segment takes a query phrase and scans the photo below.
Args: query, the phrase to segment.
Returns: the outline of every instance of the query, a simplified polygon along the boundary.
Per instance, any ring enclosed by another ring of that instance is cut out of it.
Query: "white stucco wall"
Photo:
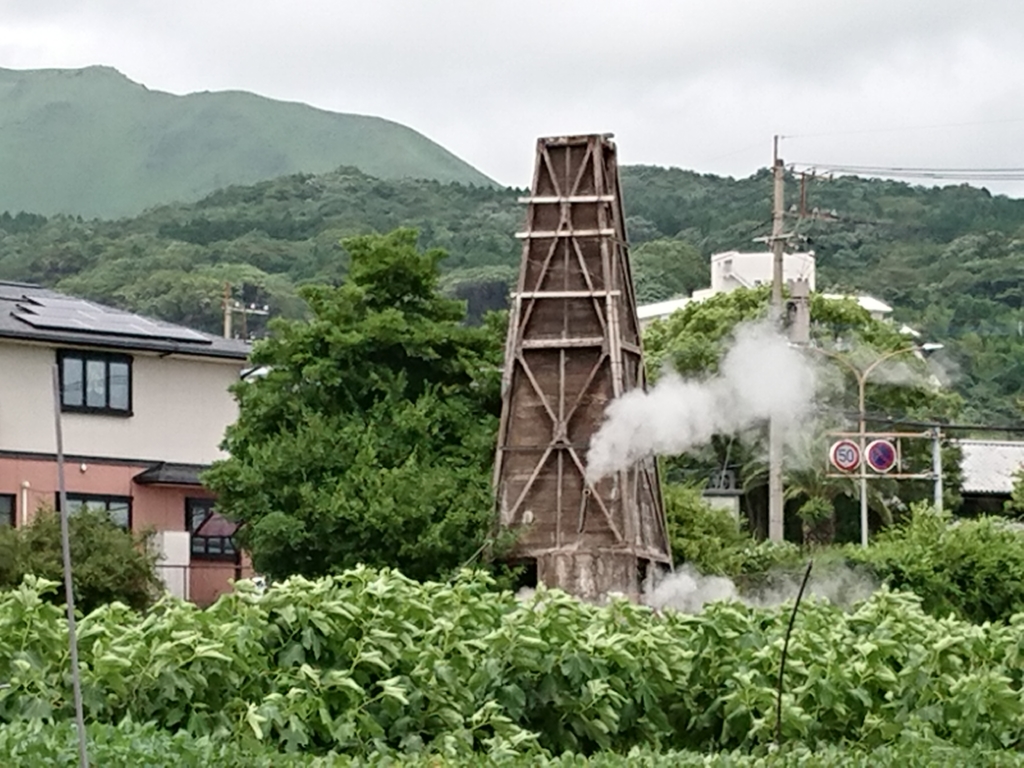
[[[711,258],[711,289],[713,293],[727,292],[739,287],[753,287],[758,283],[763,284],[772,283],[775,260],[771,252],[754,253],[744,253],[736,251],[715,254]],[[815,290],[815,259],[812,253],[785,253],[783,259],[783,280],[808,279],[811,291]]]
[[[218,448],[226,427],[237,418],[237,405],[227,388],[237,380],[244,361],[223,361],[198,358],[161,358],[149,353],[134,353],[132,367],[132,417],[70,413],[63,414],[64,448],[66,454],[112,458],[204,464],[225,456]],[[56,353],[53,347],[0,341],[0,450],[51,454],[55,452],[52,381]]]

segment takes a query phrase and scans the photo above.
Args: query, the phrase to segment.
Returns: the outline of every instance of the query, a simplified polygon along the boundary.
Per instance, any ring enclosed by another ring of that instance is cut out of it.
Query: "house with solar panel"
[[[219,447],[227,426],[237,418],[237,405],[229,390],[245,369],[250,344],[154,320],[28,284],[0,281],[0,524],[23,525],[42,507],[59,507],[54,408],[61,412],[67,500],[70,512],[86,508],[105,511],[117,525],[135,531],[154,529],[161,556],[160,572],[170,592],[204,605],[229,588],[229,580],[250,574],[232,539],[236,526],[216,513],[214,500],[198,479],[203,468],[224,455]]]

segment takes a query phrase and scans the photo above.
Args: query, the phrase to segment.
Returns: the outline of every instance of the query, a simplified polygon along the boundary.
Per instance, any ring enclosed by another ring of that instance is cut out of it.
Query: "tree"
[[[692,244],[682,240],[662,238],[644,243],[633,251],[631,259],[638,303],[659,302],[677,296],[686,296],[696,289],[707,287],[710,283],[710,271],[708,262]]]
[[[385,236],[369,235],[343,241],[352,259],[348,279],[338,288],[319,286],[302,289],[312,314],[309,321],[274,321],[270,336],[254,347],[253,364],[267,367],[267,376],[235,386],[241,413],[223,443],[231,457],[212,466],[204,480],[218,495],[218,509],[241,523],[240,537],[258,570],[272,577],[330,574],[361,563],[397,567],[413,578],[443,577],[475,554],[486,541],[492,510],[489,467],[494,453],[501,341],[492,324],[467,328],[462,304],[438,294],[440,250],[419,251],[416,231],[402,228]]]
[[[441,247],[451,254],[443,264],[458,297],[469,301],[471,322],[479,309],[502,306],[506,291],[497,273],[481,279],[482,268],[516,271],[522,247],[513,235],[522,222],[517,198],[526,190],[446,184],[420,179],[379,180],[350,167],[323,174],[295,174],[218,191],[199,201],[158,206],[130,219],[82,221],[81,217],[0,214],[0,279],[38,282],[91,299],[220,333],[223,280],[230,280],[245,302],[270,305],[271,316],[304,317],[293,288],[312,283],[340,284],[348,269],[348,256],[340,244],[342,238],[406,226],[418,227],[422,248]],[[814,242],[818,286],[838,291],[867,292],[892,304],[899,319],[946,343],[948,359],[957,372],[952,385],[967,400],[963,420],[981,424],[1014,424],[1021,419],[1016,397],[1024,386],[1024,201],[965,186],[917,187],[901,182],[845,176],[806,185],[806,207],[838,214],[802,220],[798,230]],[[719,251],[750,248],[753,239],[770,231],[772,175],[769,168],[740,179],[648,166],[622,166],[620,176],[637,291],[641,302],[654,301],[707,285],[706,258]],[[689,244],[698,250],[677,259],[671,253]],[[261,333],[264,326],[251,316],[249,329]],[[239,270],[243,266],[256,269],[255,280]]]
[[[712,507],[702,496],[700,487],[686,484],[666,484],[663,490],[668,533],[676,567],[688,564],[704,575],[717,575],[736,578],[746,574],[762,573],[779,566],[787,567],[796,564],[799,551],[791,545],[764,541],[758,544],[728,511]]]
[[[138,610],[147,608],[163,589],[155,570],[156,554],[149,549],[149,535],[136,536],[115,526],[103,512],[82,511],[69,519],[69,536],[76,607],[86,614],[103,604],[118,601]],[[27,526],[19,528],[0,527],[0,588],[13,588],[27,575],[63,582],[63,568],[60,517],[54,511],[44,509],[39,512]],[[54,599],[63,602],[64,594],[62,590],[53,594]]]
[[[691,303],[664,320],[652,324],[645,334],[644,342],[652,380],[668,365],[684,375],[704,375],[715,370],[737,324],[768,317],[769,288],[764,287],[753,290],[741,289]],[[857,410],[857,388],[844,368],[836,365],[824,368],[832,383],[820,402],[816,425],[804,437],[808,444],[787,463],[790,508],[799,515],[804,539],[830,541],[836,529],[834,509],[853,489],[850,483],[827,477],[823,458],[825,432],[843,426]],[[694,482],[728,466],[741,475],[740,484],[745,490],[752,531],[765,529],[767,469],[763,434],[750,441],[723,435],[689,456],[673,457],[666,462],[668,480]],[[828,347],[840,340],[850,347],[854,360],[870,360],[885,352],[907,347],[911,342],[891,324],[875,320],[852,300],[829,300],[816,293],[811,298],[812,335],[817,345]],[[880,417],[915,420],[951,419],[957,415],[963,403],[955,393],[930,386],[905,386],[891,376],[877,375],[867,385],[868,429],[892,430],[892,425]],[[869,483],[869,506],[884,525],[893,519],[889,501],[898,495],[902,503],[930,497],[931,487],[927,481],[902,482],[880,479]],[[930,446],[922,440],[906,442],[903,459],[930,468]],[[909,354],[899,362],[905,377],[927,379],[922,363]],[[955,469],[946,473],[946,487],[956,490],[959,474]],[[954,447],[947,447],[944,467],[957,467]],[[816,361],[826,367],[831,362],[823,356]],[[894,370],[882,367],[877,374]]]
[[[1004,512],[1008,515],[1019,519],[1024,513],[1024,467],[1016,471],[1013,475],[1013,482],[1010,499],[1004,503]]]

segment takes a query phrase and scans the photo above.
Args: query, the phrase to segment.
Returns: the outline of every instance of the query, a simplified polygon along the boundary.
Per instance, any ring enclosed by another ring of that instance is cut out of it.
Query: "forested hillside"
[[[305,311],[294,288],[305,283],[340,281],[348,263],[339,238],[408,225],[420,229],[422,245],[447,249],[445,289],[470,301],[471,315],[502,304],[507,284],[515,275],[520,250],[514,234],[521,224],[520,190],[406,179],[383,181],[350,167],[319,175],[295,174],[247,186],[226,187],[194,203],[160,206],[134,218],[113,221],[19,213],[0,214],[0,279],[29,280],[57,286],[62,290],[213,331],[221,328],[221,303],[225,282],[244,302],[270,306],[272,314],[297,317]],[[840,178],[808,185],[807,210],[818,209],[818,218],[795,219],[788,225],[807,237],[818,256],[818,289],[865,290],[893,304],[897,321],[910,323],[946,346],[945,355],[959,370],[955,385],[967,397],[969,419],[990,422],[1019,423],[1018,394],[1024,387],[1024,202],[964,186],[933,189],[886,181]],[[643,301],[659,300],[707,284],[707,257],[720,249],[761,247],[751,241],[769,230],[771,182],[767,170],[740,180],[653,167],[624,167],[621,171],[638,294]],[[250,318],[249,331],[260,332],[262,318]],[[797,184],[791,183],[789,201],[797,203]]]
[[[381,178],[423,178],[491,186],[490,179],[436,143],[408,127],[376,117],[335,113],[243,92],[203,92],[180,96],[148,89],[111,68],[94,66],[82,69],[0,70],[0,209],[96,216],[134,215],[150,206],[176,200],[194,200],[229,184],[250,183],[296,172],[325,172],[342,165],[352,165]]]

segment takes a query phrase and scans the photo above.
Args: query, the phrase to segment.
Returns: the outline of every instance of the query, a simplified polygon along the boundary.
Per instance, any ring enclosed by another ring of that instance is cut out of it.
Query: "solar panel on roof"
[[[130,313],[113,310],[83,300],[42,297],[24,297],[22,303],[17,304],[12,315],[35,328],[137,337],[210,344],[211,340],[205,335],[187,328],[152,321]]]
[[[76,299],[45,297],[40,296],[25,299],[35,305],[54,309],[63,307],[71,309],[78,309],[84,306],[89,307],[98,307],[98,306],[84,300]]]

